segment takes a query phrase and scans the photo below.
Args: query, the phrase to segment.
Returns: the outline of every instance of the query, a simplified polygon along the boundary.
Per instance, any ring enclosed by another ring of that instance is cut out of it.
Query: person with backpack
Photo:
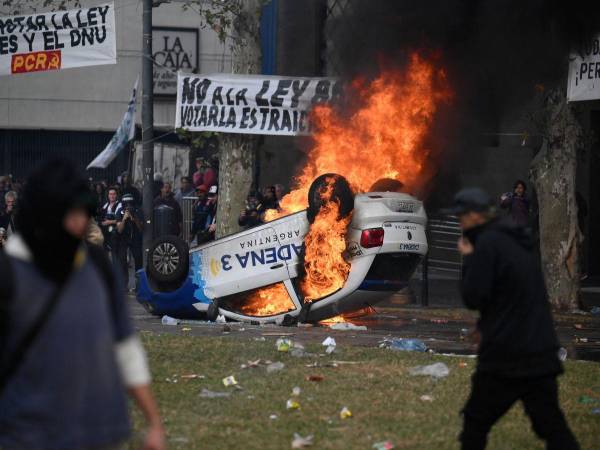
[[[463,450],[485,449],[490,428],[520,399],[535,431],[540,438],[546,441],[547,449],[575,450],[579,448],[559,406],[557,378],[564,370],[558,356],[559,346],[540,263],[533,250],[534,244],[527,229],[514,223],[510,218],[497,219],[490,195],[478,188],[468,188],[456,193],[453,206],[446,213],[458,216],[464,234],[458,243],[459,252],[463,255],[463,275],[461,281],[461,294],[467,307],[481,312],[477,327],[480,337],[477,365],[472,381],[471,394],[462,412],[464,421],[461,439]]]
[[[143,347],[136,335],[128,313],[118,272],[114,271],[102,249],[84,242],[90,219],[95,210],[95,202],[85,180],[68,162],[50,161],[33,172],[23,192],[21,206],[18,212],[19,231],[8,240],[4,252],[0,252],[0,378],[0,449],[20,449],[115,448],[126,442],[130,434],[126,392],[133,398],[145,417],[148,425],[144,446],[147,450],[163,450],[166,446],[164,429],[150,386],[150,376]]]

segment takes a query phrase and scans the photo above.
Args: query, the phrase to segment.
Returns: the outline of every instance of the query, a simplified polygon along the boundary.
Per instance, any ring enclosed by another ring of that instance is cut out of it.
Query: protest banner
[[[567,98],[569,102],[573,101],[594,100],[600,99],[600,33],[584,44],[580,50],[572,53],[570,57],[568,83],[568,89]]]
[[[116,63],[116,51],[114,2],[85,9],[81,8],[71,10],[18,16],[0,17],[0,75],[5,75],[64,69],[76,67]]]
[[[192,131],[211,131],[233,133],[276,135],[306,135],[311,133],[310,110],[315,105],[335,101],[342,95],[342,85],[340,81],[329,78],[303,78],[254,75],[221,74],[205,75],[185,74],[180,72],[178,78],[176,117],[175,128],[181,128]]]
[[[128,108],[119,127],[106,147],[87,167],[87,169],[94,168],[98,168],[105,169],[116,157],[129,141],[135,137],[135,113],[139,76],[135,83],[130,101],[129,100]]]

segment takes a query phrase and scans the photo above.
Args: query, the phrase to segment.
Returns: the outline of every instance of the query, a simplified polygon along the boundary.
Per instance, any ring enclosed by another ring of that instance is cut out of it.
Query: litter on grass
[[[373,444],[372,448],[376,450],[391,450],[395,448],[393,443],[392,442],[388,440],[389,441],[380,442]]]
[[[422,395],[420,398],[421,401],[426,402],[432,402],[434,398],[429,395]]]
[[[227,387],[236,385],[238,384],[234,376],[233,375],[227,377],[222,380],[223,384]]]
[[[340,412],[340,419],[345,419],[350,418],[352,417],[352,413],[348,408],[344,406]]]
[[[226,398],[231,396],[231,392],[219,392],[211,391],[205,388],[204,387],[199,395],[202,398],[208,398],[212,399],[217,398]]]
[[[305,377],[305,381],[320,382],[324,380],[324,377],[320,375],[309,375]]]
[[[449,369],[445,363],[438,362],[430,365],[416,366],[409,369],[410,375],[417,376],[430,376],[436,378],[441,378],[445,377],[449,375]]]
[[[300,396],[301,392],[301,388],[297,386],[295,386],[292,390],[292,395],[297,397]]]
[[[291,448],[294,449],[300,449],[305,447],[312,446],[314,437],[313,435],[308,435],[310,436],[303,437],[297,433],[294,433],[294,436],[291,444]]]
[[[195,374],[185,374],[180,376],[181,379],[203,379],[207,378],[203,375]]]
[[[267,373],[272,373],[280,371],[284,369],[285,365],[284,363],[280,362],[275,362],[268,365],[267,365],[266,369]]]
[[[418,339],[396,338],[391,339],[385,339],[381,341],[379,346],[382,348],[388,348],[392,350],[401,351],[405,351],[426,352],[428,349],[424,342],[422,340]]]
[[[163,315],[161,321],[162,325],[178,325],[179,321],[178,319],[171,317],[167,315]]]
[[[332,346],[336,347],[336,343],[335,339],[329,336],[322,342],[322,346],[328,347]]]
[[[289,410],[296,410],[300,409],[300,405],[299,402],[293,399],[288,399],[286,403],[286,409]]]
[[[292,340],[288,339],[281,338],[276,341],[276,347],[279,352],[288,352],[292,346]]]

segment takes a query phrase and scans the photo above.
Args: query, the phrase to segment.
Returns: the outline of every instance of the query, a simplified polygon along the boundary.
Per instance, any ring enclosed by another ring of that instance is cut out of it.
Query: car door
[[[281,251],[281,246],[275,229],[267,224],[218,240],[201,249],[195,259],[200,261],[199,266],[195,270],[201,270],[204,284],[203,289],[208,298],[219,298],[283,281],[289,278],[284,252]]]

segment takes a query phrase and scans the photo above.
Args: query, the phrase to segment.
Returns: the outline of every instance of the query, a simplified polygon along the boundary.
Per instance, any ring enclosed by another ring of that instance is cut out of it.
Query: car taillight
[[[384,228],[373,228],[371,229],[363,230],[361,236],[360,244],[364,248],[369,248],[378,247],[383,245],[384,237]]]

